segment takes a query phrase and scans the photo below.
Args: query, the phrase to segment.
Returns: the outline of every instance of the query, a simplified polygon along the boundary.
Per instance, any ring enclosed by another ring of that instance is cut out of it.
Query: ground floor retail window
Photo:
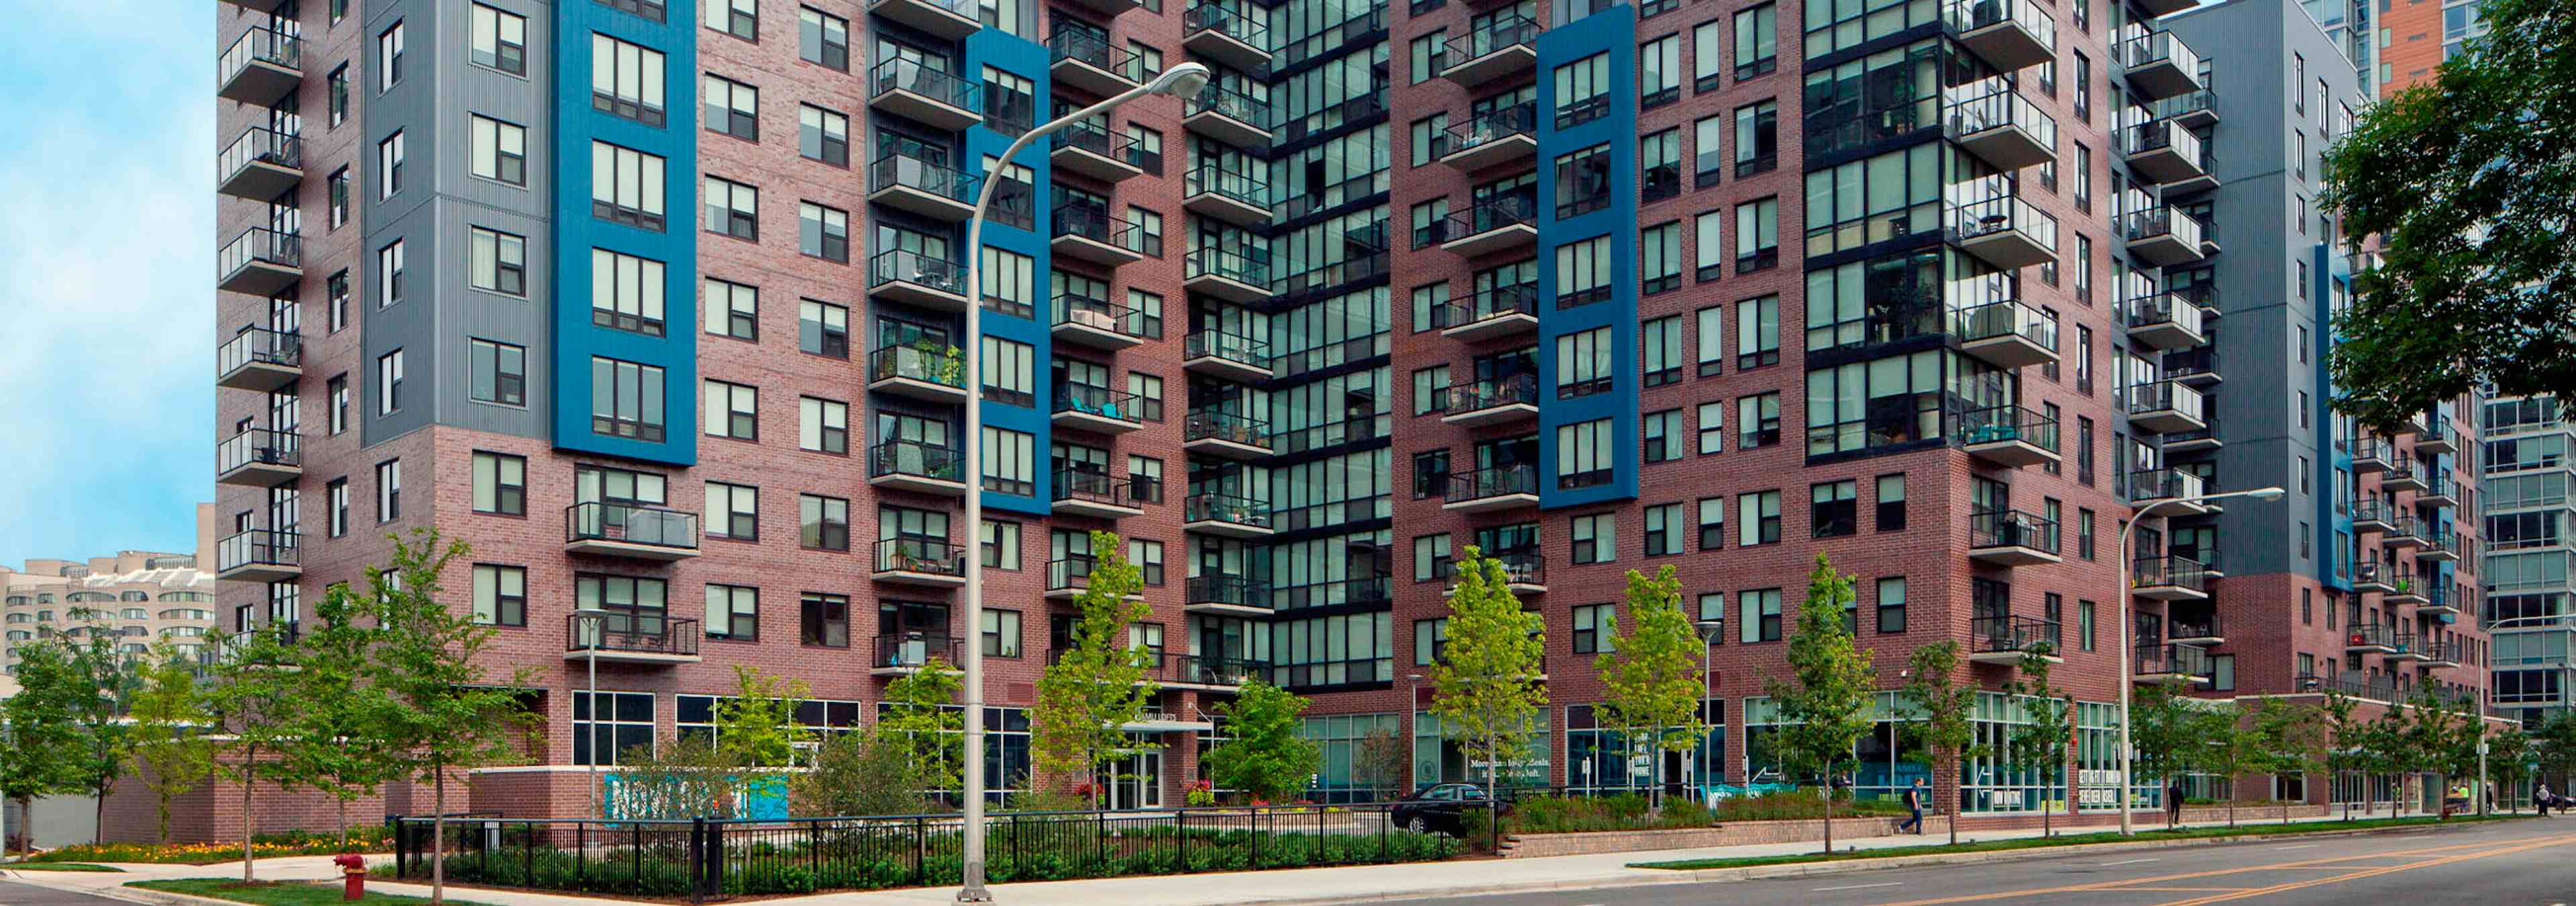
[[[1398,760],[1372,756],[1374,746],[1401,745],[1401,715],[1375,714],[1311,716],[1303,718],[1297,735],[1318,747],[1322,763],[1307,797],[1322,803],[1372,802],[1401,797],[1404,779],[1385,766]]]
[[[1726,737],[1722,700],[1705,700],[1701,720],[1709,728],[1694,747],[1677,751],[1662,750],[1649,735],[1631,745],[1625,732],[1598,726],[1603,714],[1597,705],[1570,705],[1565,709],[1567,786],[1575,794],[1644,793],[1659,787],[1674,795],[1693,787],[1722,782]]]
[[[1460,740],[1448,734],[1439,715],[1424,712],[1414,713],[1413,763],[1413,790],[1440,783],[1472,783],[1482,786],[1488,784],[1489,765],[1485,760],[1470,758]],[[1544,710],[1535,715],[1535,725],[1529,729],[1528,743],[1520,757],[1492,767],[1496,786],[1507,787],[1550,787],[1550,759],[1552,744],[1549,720]]]
[[[1962,812],[2014,813],[2061,809],[2064,797],[2063,770],[2048,759],[2020,751],[2012,738],[2015,732],[2030,723],[2025,697],[1981,691],[1972,712],[1973,742],[1985,753],[1964,761],[1960,790]]]
[[[601,691],[597,693],[596,720],[594,716],[593,692],[573,691],[572,696],[574,746],[573,763],[577,765],[614,765],[628,763],[640,756],[648,757],[654,753],[656,696],[651,693]]]

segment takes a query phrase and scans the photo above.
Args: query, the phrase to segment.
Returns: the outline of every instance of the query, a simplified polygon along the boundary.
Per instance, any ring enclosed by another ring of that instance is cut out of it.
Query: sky
[[[10,332],[0,358],[0,436],[15,438],[0,450],[0,562],[16,567],[29,557],[85,558],[127,549],[194,551],[194,504],[213,500],[214,212],[216,3],[168,0],[12,3],[11,25],[0,36],[0,121],[16,125],[0,133],[0,273],[8,276],[0,302]]]

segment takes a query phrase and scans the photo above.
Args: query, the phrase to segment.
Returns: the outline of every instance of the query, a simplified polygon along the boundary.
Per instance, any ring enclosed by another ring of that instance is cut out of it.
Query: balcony
[[[871,0],[867,11],[946,40],[960,40],[981,29],[980,13],[976,4],[967,0]]]
[[[1106,97],[1122,93],[1139,86],[1140,62],[1133,52],[1111,44],[1103,38],[1083,31],[1069,30],[1058,32],[1046,42],[1051,54],[1050,74],[1055,81],[1094,95]]]
[[[254,13],[271,14],[276,13],[289,5],[289,0],[222,0],[230,5],[237,6]]]
[[[2457,507],[2460,482],[2444,470],[2429,466],[2425,468],[2424,487],[2417,495],[2415,502],[2418,506]]]
[[[217,349],[218,371],[216,381],[217,387],[267,392],[279,390],[294,384],[301,378],[301,338],[299,334],[282,332],[260,327],[245,327]]]
[[[899,535],[874,542],[872,581],[929,588],[954,588],[964,585],[966,565],[964,548],[943,538],[912,535]]]
[[[1443,510],[1476,513],[1535,507],[1539,501],[1540,486],[1536,466],[1525,463],[1452,473],[1448,475],[1443,496]]]
[[[272,296],[302,280],[300,237],[296,234],[252,226],[220,249],[218,263],[218,289],[259,296]]]
[[[2418,454],[2454,454],[2459,452],[2460,433],[2451,428],[2448,418],[2438,416],[2424,420],[2420,430],[2416,432],[2414,452]]]
[[[2196,262],[2208,256],[2203,241],[2203,223],[2177,208],[2160,206],[2130,213],[2121,218],[2120,227],[2125,245],[2133,255],[2163,268]]]
[[[2425,589],[2424,600],[2416,605],[2416,614],[2426,616],[2456,616],[2462,612],[2462,603],[2449,587],[2435,585]]]
[[[568,661],[599,662],[650,665],[671,665],[701,662],[697,644],[702,636],[699,620],[669,618],[664,610],[574,612],[566,615],[567,647],[563,658]]]
[[[964,452],[955,448],[908,440],[882,441],[869,448],[868,464],[869,484],[876,487],[963,499],[969,489],[963,474]]]
[[[2214,612],[2195,615],[2170,614],[2165,624],[2169,641],[2178,644],[2207,647],[2225,643],[2224,631],[2219,615]]]
[[[1971,456],[1998,466],[2015,467],[2060,461],[2060,424],[2042,414],[2020,406],[2002,406],[1963,412],[1956,416],[1956,426],[1953,434],[1961,448]]]
[[[1045,597],[1052,600],[1070,600],[1077,597],[1088,588],[1091,577],[1097,566],[1097,560],[1092,554],[1066,554],[1049,562]],[[1142,594],[1131,593],[1123,597],[1131,601],[1142,600]]]
[[[2031,0],[1953,0],[1945,5],[1944,24],[1960,43],[2001,71],[2010,72],[2050,61],[2055,57],[2056,30],[2054,21],[2040,4]]]
[[[1271,671],[1269,662],[1248,659],[1202,655],[1159,655],[1157,677],[1161,685],[1168,687],[1218,691],[1236,688],[1253,679],[1267,677]]]
[[[2057,124],[2052,117],[2015,91],[2003,90],[1949,104],[1944,125],[1950,139],[1974,155],[2001,170],[2009,171],[2055,161],[2058,145]]]
[[[1251,498],[1217,493],[1198,493],[1184,498],[1184,530],[1235,538],[1257,538],[1270,536],[1273,532],[1271,511],[1268,506]]]
[[[1051,485],[1051,512],[1057,515],[1080,516],[1111,520],[1141,515],[1143,502],[1154,492],[1140,495],[1137,481],[1127,476],[1080,470],[1055,471]]]
[[[1974,563],[1987,566],[2014,567],[2061,562],[2059,524],[2024,511],[1980,509],[1970,513],[1968,555]]]
[[[1050,135],[1050,164],[1057,170],[1111,183],[1142,175],[1149,170],[1160,171],[1159,154],[1149,154],[1140,149],[1134,132],[1122,133],[1101,125],[1089,122],[1078,122]]]
[[[2219,119],[2212,90],[2205,88],[2165,99],[2156,105],[2159,116],[2176,122],[2186,128],[2195,129],[2207,128],[2218,123]]]
[[[953,669],[962,658],[962,640],[944,633],[912,631],[879,635],[875,638],[874,653],[869,663],[869,675],[874,676],[901,676],[915,674],[929,667],[935,661],[944,668]]]
[[[1525,374],[1441,387],[1443,422],[1470,427],[1484,427],[1537,418],[1538,383],[1536,375]]]
[[[1998,268],[2008,271],[2054,260],[2058,226],[2055,219],[2016,197],[2006,196],[1946,208],[1947,232],[1954,245]]]
[[[2428,487],[2423,474],[2415,460],[2406,453],[2393,453],[2388,457],[2387,466],[2381,475],[2381,489],[2389,491],[2410,491],[2421,492]]]
[[[2359,474],[2369,474],[2383,471],[2388,468],[2390,457],[2393,453],[2393,446],[2387,439],[2364,436],[2338,441],[2338,446],[2346,450],[2352,458],[2352,470]]]
[[[2022,616],[2002,615],[1972,618],[1970,662],[2006,666],[2018,666],[2026,656],[2035,656],[2049,664],[2062,664],[2062,624]]]
[[[1433,326],[1441,330],[1443,336],[1470,342],[1479,342],[1531,334],[1537,330],[1539,291],[1534,284],[1511,284],[1480,290],[1467,300],[1443,303],[1432,310]]]
[[[2207,492],[2200,474],[2177,468],[2167,467],[2130,472],[2131,499],[2141,513],[2152,505],[2159,514],[2190,516],[2209,514],[2220,510],[2216,503],[2190,500]]]
[[[1214,575],[1193,576],[1187,580],[1184,601],[1184,612],[1229,615],[1267,616],[1274,612],[1272,589],[1268,583],[1238,576]]]
[[[2133,681],[2139,683],[2207,683],[2211,677],[2210,659],[2205,649],[2195,645],[2175,643],[2142,643],[2136,646]]]
[[[2355,592],[2385,592],[2393,590],[2393,571],[2377,560],[2365,560],[2355,566],[2351,585]]]
[[[965,402],[969,396],[964,386],[964,363],[960,349],[947,344],[926,339],[911,344],[882,347],[869,354],[868,390],[935,404],[953,404]]]
[[[2423,546],[2425,530],[2421,521],[2412,515],[2405,515],[2401,513],[2390,520],[2390,527],[2383,533],[2382,544],[2387,547],[2395,549],[2413,549]]]
[[[2120,52],[2125,58],[2125,73],[2138,101],[2156,101],[2197,91],[2205,87],[2200,81],[2201,59],[2190,47],[2170,31],[2157,31],[2127,41]]]
[[[1249,337],[1212,329],[1200,329],[1184,336],[1184,370],[1194,373],[1244,383],[1270,379],[1276,375],[1270,365],[1269,344]]]
[[[1537,238],[1537,207],[1534,197],[1519,195],[1505,195],[1472,203],[1468,210],[1448,214],[1442,225],[1445,240],[1440,247],[1444,250],[1465,257],[1472,258],[1533,247]]]
[[[2132,594],[2140,599],[2170,601],[2204,601],[2209,599],[2208,572],[2202,563],[2180,555],[2140,559],[2134,563],[2131,581]]]
[[[2218,358],[2214,349],[2204,347],[2185,351],[2168,353],[2161,358],[2160,371],[2161,379],[2175,381],[2205,390],[2222,382],[2223,378],[2218,369]]]
[[[1479,171],[1534,157],[1536,152],[1534,104],[1519,104],[1471,117],[1465,122],[1447,127],[1443,136],[1444,148],[1438,159],[1439,163],[1464,173]]]
[[[229,100],[261,106],[274,106],[296,91],[303,77],[301,54],[303,44],[298,36],[262,27],[252,27],[220,54],[218,64],[218,96]]]
[[[2164,182],[2163,195],[2169,199],[2218,188],[2221,182],[2215,174],[2217,151],[2204,141],[2198,154],[2198,171]],[[2214,229],[2205,228],[2203,232],[2204,254],[2215,255],[2217,248],[2217,241]]]
[[[2430,642],[2424,644],[2419,648],[2416,660],[2429,668],[2453,668],[2461,666],[2463,655],[2461,642]]]
[[[1238,303],[1253,303],[1271,298],[1267,260],[1257,260],[1239,251],[1203,247],[1189,252],[1184,261],[1184,288],[1189,292],[1203,294]]]
[[[1185,173],[1184,206],[1188,211],[1241,226],[1254,227],[1268,225],[1272,216],[1272,193],[1266,180],[1261,177],[1226,169],[1215,163],[1200,163]]]
[[[2207,426],[2204,395],[2196,388],[2173,381],[2158,381],[2130,386],[2124,392],[2127,411],[2132,424],[2142,430],[2167,433],[2196,430]]]
[[[2468,537],[2452,528],[2437,523],[2428,525],[2423,545],[2417,552],[2418,562],[2455,562],[2466,558],[2471,551]]]
[[[871,109],[919,122],[939,130],[956,131],[981,123],[980,102],[981,85],[956,74],[928,67],[917,60],[897,57],[879,64],[871,71]]]
[[[300,136],[253,125],[218,156],[218,192],[233,197],[264,202],[275,200],[295,187],[303,177]]]
[[[1136,430],[1142,426],[1139,396],[1081,384],[1065,384],[1058,387],[1051,410],[1051,421],[1057,427],[1107,434],[1115,434]]]
[[[2205,159],[2202,139],[2172,120],[2158,119],[2131,127],[2126,132],[2126,160],[2144,182],[2170,184],[2203,179],[2211,175]]]
[[[294,580],[300,576],[300,536],[297,532],[260,529],[251,529],[225,537],[218,542],[216,579],[223,581],[269,582]]]
[[[1544,558],[1539,552],[1532,550],[1510,550],[1491,553],[1485,556],[1486,561],[1499,565],[1503,572],[1505,588],[1515,594],[1543,594],[1547,589],[1544,573]],[[1434,577],[1447,583],[1447,589],[1454,590],[1456,586],[1457,562],[1454,557],[1442,556],[1435,559],[1433,566]]]
[[[963,222],[971,218],[978,193],[978,177],[897,151],[890,151],[868,165],[868,201],[945,222]]]
[[[218,444],[216,483],[228,485],[269,488],[291,484],[302,477],[299,435],[293,432],[252,427]]]
[[[1267,145],[1273,138],[1274,108],[1266,101],[1212,84],[1202,89],[1198,95],[1187,102],[1183,122],[1185,129],[1237,147],[1247,148]]]
[[[2393,506],[2374,499],[2365,499],[2352,508],[2355,532],[2387,532],[2394,529],[2397,512]]]
[[[1088,204],[1068,204],[1057,207],[1051,214],[1051,250],[1058,256],[1087,262],[1110,269],[1142,260],[1150,254],[1160,254],[1161,236],[1147,234],[1141,225],[1119,217],[1102,208]]]
[[[654,561],[672,561],[699,556],[699,516],[694,513],[662,508],[607,502],[577,503],[565,508],[566,541],[563,549],[569,554],[608,556]]]
[[[2420,661],[2425,659],[2422,647],[2422,639],[2414,633],[2402,631],[2404,624],[2398,624],[2401,630],[2392,635],[2392,650],[2384,655],[2389,662],[2409,661]]]
[[[896,249],[879,253],[869,260],[868,293],[873,297],[941,312],[963,313],[968,305],[965,267],[957,262],[932,257],[908,250]]]
[[[1140,8],[1142,4],[1137,0],[1067,0],[1071,5],[1090,11],[1104,17],[1113,18],[1127,11]]]
[[[2417,573],[2404,570],[2394,571],[2390,583],[2391,587],[2383,594],[2382,603],[2389,606],[2404,605],[2420,605],[2430,601],[2429,586]]]
[[[1267,42],[1266,28],[1228,7],[1194,4],[1184,10],[1184,47],[1190,54],[1218,61],[1238,70],[1257,70],[1270,64],[1273,54],[1263,46]]]
[[[2162,292],[2126,300],[2127,336],[2152,348],[2167,351],[2187,350],[2206,344],[2208,340],[2203,320],[2204,310],[2177,292]]]
[[[1535,39],[1542,29],[1536,22],[1520,16],[1496,17],[1489,23],[1447,40],[1444,57],[1451,62],[1439,72],[1439,77],[1470,89],[1498,80],[1533,72],[1536,66]]]
[[[1953,311],[1952,330],[1960,344],[1961,351],[2000,368],[2013,368],[2057,362],[2059,355],[2058,322],[2034,307],[2016,300],[2006,299],[1961,307]]]
[[[1274,453],[1267,422],[1224,411],[1195,409],[1188,412],[1183,425],[1184,449],[1186,453],[1207,455],[1230,460],[1251,460],[1264,458]]]
[[[2196,4],[2193,0],[2138,0],[2133,7],[2144,11],[2148,16],[2159,17],[2194,8]]]
[[[2348,627],[2344,647],[2346,653],[2369,653],[2388,654],[2396,651],[2398,638],[2393,625],[2388,624],[2370,623]]]

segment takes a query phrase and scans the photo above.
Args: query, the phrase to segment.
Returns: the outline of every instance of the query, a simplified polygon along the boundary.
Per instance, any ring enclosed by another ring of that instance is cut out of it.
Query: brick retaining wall
[[[1504,857],[1515,858],[1822,841],[1824,826],[1820,820],[1775,820],[1731,823],[1711,828],[1536,834],[1517,836],[1507,841]],[[1834,820],[1835,839],[1889,836],[1904,818],[1856,818]],[[1924,835],[1929,838],[1947,835],[1946,819],[1927,814],[1924,821]]]

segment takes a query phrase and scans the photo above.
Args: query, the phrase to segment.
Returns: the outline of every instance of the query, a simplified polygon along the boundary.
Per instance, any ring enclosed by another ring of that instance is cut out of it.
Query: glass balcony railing
[[[300,368],[301,352],[301,334],[282,332],[256,326],[244,329],[218,348],[218,379],[252,365],[266,365],[284,368]]]
[[[1188,411],[1184,422],[1183,433],[1185,442],[1205,440],[1218,440],[1264,448],[1271,447],[1268,422],[1222,411],[1198,409]]]
[[[565,508],[566,542],[602,541],[694,552],[699,546],[699,514],[657,507],[607,502],[585,502]]]
[[[300,567],[300,534],[296,532],[261,529],[251,529],[225,537],[218,542],[217,565],[219,573],[237,568],[261,566]]]
[[[1270,270],[1267,262],[1238,251],[1214,248],[1199,248],[1188,253],[1185,258],[1184,279],[1194,279],[1205,277],[1220,278],[1265,289],[1270,285]]]
[[[1107,245],[1146,257],[1161,257],[1162,251],[1162,235],[1147,232],[1142,225],[1117,216],[1102,208],[1087,204],[1066,204],[1053,209],[1051,220],[1052,236],[1058,238],[1080,238]]]
[[[2060,442],[2060,424],[2042,414],[2021,406],[2001,406],[1964,411],[1957,414],[1954,434],[1960,444],[1968,446],[2010,442],[2028,443],[2051,452],[2059,451]]]
[[[1228,169],[1213,163],[1204,163],[1185,172],[1184,197],[1205,194],[1212,194],[1253,207],[1266,209],[1272,207],[1272,192],[1266,179],[1260,176]]]
[[[870,667],[884,669],[923,668],[934,662],[952,666],[958,664],[962,655],[962,640],[944,633],[908,631],[883,634],[876,637]]]
[[[699,620],[671,617],[662,609],[645,610],[640,609],[587,613],[576,612],[566,615],[567,652],[580,652],[656,654],[691,657],[698,655],[698,642],[702,635]]]
[[[906,91],[939,103],[972,112],[977,111],[981,85],[953,73],[926,65],[916,59],[897,57],[878,64],[872,71],[872,97],[880,97],[893,91]]]
[[[1048,136],[1051,150],[1078,149],[1133,166],[1148,173],[1158,174],[1162,173],[1162,157],[1160,153],[1145,150],[1133,132],[1122,132],[1091,122],[1076,122]]]
[[[1184,499],[1184,522],[1220,522],[1249,528],[1266,529],[1271,527],[1271,510],[1265,503],[1248,497],[1210,492],[1190,495]]]
[[[1050,414],[1083,414],[1141,425],[1141,415],[1136,394],[1119,392],[1089,385],[1075,384],[1059,385]]]
[[[948,344],[921,341],[913,344],[893,345],[880,348],[869,354],[869,380],[909,379],[962,390],[964,386],[964,363],[961,351]]]
[[[1204,575],[1189,578],[1187,582],[1185,604],[1216,604],[1267,609],[1273,607],[1273,592],[1269,583],[1239,576]]]
[[[869,477],[874,478],[902,476],[950,482],[963,482],[963,451],[953,447],[908,440],[883,441],[869,448]]]
[[[1962,343],[1970,343],[2018,335],[2033,344],[2052,351],[2058,350],[2060,324],[2037,308],[2016,300],[2000,300],[1958,308],[1953,314],[1953,328]]]
[[[967,293],[965,268],[961,263],[932,257],[908,250],[898,249],[879,253],[869,260],[869,287],[873,289],[892,283],[904,283],[959,296]]]
[[[301,467],[300,437],[296,432],[250,427],[219,443],[217,454],[217,474],[223,475],[248,466],[261,465],[287,467]]]
[[[1184,337],[1184,359],[1213,358],[1257,368],[1269,368],[1271,359],[1268,342],[1250,337],[1211,329],[1192,331]]]
[[[1536,468],[1526,463],[1450,473],[1443,499],[1448,503],[1463,503],[1512,495],[1537,495],[1541,487]]]
[[[2016,615],[1992,615],[1972,618],[1971,631],[1974,654],[2033,654],[2052,655],[2062,652],[2062,628],[2060,623]]]
[[[2059,523],[2027,512],[2007,509],[1981,509],[1970,513],[1970,549],[2015,548],[2028,548],[2052,554],[2060,550]]]
[[[976,202],[978,177],[898,152],[892,152],[879,157],[869,165],[869,191],[873,193],[898,188],[912,189],[951,201],[970,206]]]
[[[1525,16],[1499,17],[1447,40],[1445,46],[1446,58],[1452,68],[1493,53],[1515,47],[1531,48],[1542,29],[1537,23]]]
[[[874,545],[874,570],[878,572],[898,572],[943,577],[963,577],[965,568],[963,547],[944,538],[912,535],[897,535],[896,537],[880,539]]]
[[[1239,92],[1209,85],[1186,104],[1186,115],[1213,114],[1232,119],[1261,132],[1268,132],[1273,128],[1275,117],[1274,109],[1270,104]]]
[[[1467,413],[1519,404],[1535,405],[1539,402],[1538,382],[1535,375],[1517,375],[1508,377],[1451,385],[1440,389],[1434,403],[1436,410],[1456,414]]]
[[[1537,317],[1540,292],[1535,284],[1514,284],[1483,289],[1466,299],[1441,304],[1433,309],[1433,328],[1444,329],[1481,323],[1506,316],[1521,315]]]

